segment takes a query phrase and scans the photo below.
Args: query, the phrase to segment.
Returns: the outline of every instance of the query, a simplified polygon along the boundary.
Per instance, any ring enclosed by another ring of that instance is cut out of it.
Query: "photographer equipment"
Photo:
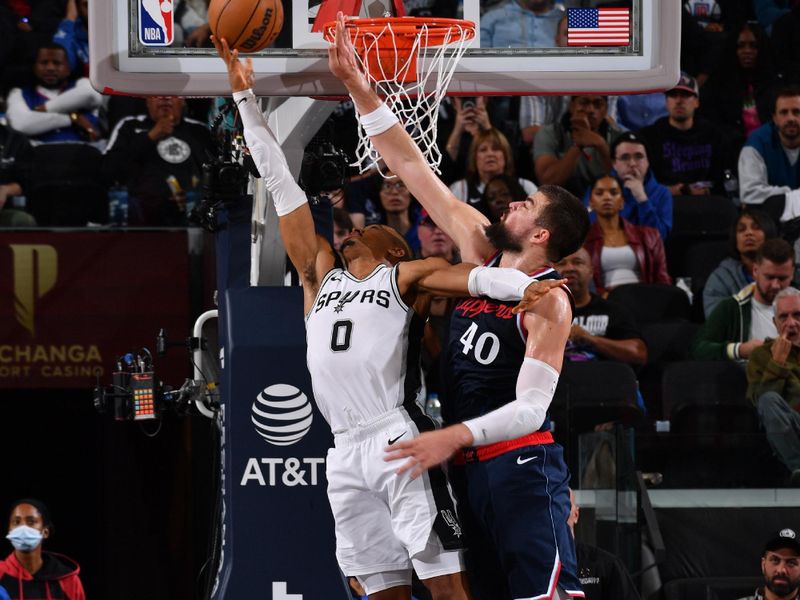
[[[209,156],[209,161],[202,165],[202,195],[201,202],[193,208],[189,215],[189,221],[213,232],[218,230],[217,213],[219,209],[237,202],[246,195],[250,175],[260,177],[250,156],[245,151],[243,136],[240,130],[232,130],[222,125],[226,115],[236,107],[230,99],[221,109],[211,126],[212,137],[217,141],[217,156]]]
[[[216,383],[208,381],[198,365],[206,341],[198,336],[187,338],[179,342],[167,341],[164,329],[160,329],[156,342],[157,355],[164,356],[169,346],[182,346],[190,351],[195,369],[195,379],[188,379],[177,389],[158,380],[151,352],[145,347],[137,353],[129,352],[116,359],[116,368],[112,373],[112,386],[97,385],[94,390],[94,407],[100,413],[112,412],[115,421],[139,421],[159,419],[164,410],[170,409],[181,416],[187,414],[193,403],[201,414],[210,418],[216,418]],[[204,322],[217,315],[215,310],[202,314],[202,321],[194,327],[199,334]]]
[[[314,145],[310,144],[303,156],[299,184],[313,201],[319,201],[320,196],[324,196],[326,192],[331,192],[343,188],[347,182],[348,161],[346,155],[330,142],[324,141]]]

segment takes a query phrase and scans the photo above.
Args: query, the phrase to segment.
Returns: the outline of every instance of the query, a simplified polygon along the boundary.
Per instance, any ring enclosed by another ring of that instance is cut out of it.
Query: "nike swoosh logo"
[[[392,439],[390,439],[389,438],[388,445],[392,445],[396,442],[407,433],[405,432],[403,432],[403,433],[396,437]]]
[[[248,101],[248,97],[242,97],[244,98],[240,98],[238,102],[237,101],[237,106]]]
[[[530,457],[523,459],[521,456],[517,458],[517,464],[521,465],[536,459],[539,458],[536,456]]]

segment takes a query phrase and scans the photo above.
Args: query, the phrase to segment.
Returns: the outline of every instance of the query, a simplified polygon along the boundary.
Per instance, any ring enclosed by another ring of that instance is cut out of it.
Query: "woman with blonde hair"
[[[494,176],[504,174],[514,177],[515,171],[513,155],[510,143],[504,134],[495,127],[475,132],[469,151],[466,177],[451,184],[450,189],[457,198],[474,206],[489,216],[487,208],[482,201],[481,197],[489,180]],[[519,183],[528,195],[536,192],[537,186],[527,179],[519,178]]]

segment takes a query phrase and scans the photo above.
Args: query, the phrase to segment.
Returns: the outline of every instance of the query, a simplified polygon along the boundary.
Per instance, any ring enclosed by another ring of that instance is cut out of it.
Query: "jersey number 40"
[[[478,336],[478,325],[472,322],[469,327],[459,339],[462,344],[462,350],[463,354],[468,355],[472,354],[477,362],[484,365],[490,364],[497,358],[500,348],[500,341],[497,335],[491,332],[484,332]]]

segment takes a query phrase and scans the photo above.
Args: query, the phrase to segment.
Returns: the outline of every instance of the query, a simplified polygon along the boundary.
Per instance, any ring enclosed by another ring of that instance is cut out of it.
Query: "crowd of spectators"
[[[458,198],[475,206],[495,223],[511,202],[521,200],[544,184],[560,184],[584,200],[593,222],[584,250],[562,264],[581,296],[570,354],[621,361],[640,369],[649,361],[645,323],[633,322],[637,311],[614,305],[616,290],[633,285],[685,290],[698,310],[688,315],[700,329],[685,358],[743,361],[766,340],[778,337],[771,302],[778,291],[793,282],[800,222],[800,1],[713,2],[683,1],[682,70],[679,82],[666,92],[623,96],[600,95],[445,98],[438,116],[443,179]],[[213,103],[155,96],[146,100],[102,97],[88,82],[87,0],[15,0],[0,7],[0,72],[5,109],[0,178],[0,225],[35,227],[37,194],[31,174],[44,146],[82,144],[98,154],[97,178],[106,189],[127,194],[127,214],[113,216],[119,226],[183,226],[199,193],[203,162],[210,148],[209,117]],[[353,228],[382,222],[401,233],[418,256],[440,255],[457,262],[458,250],[426,215],[398,177],[376,171],[367,176],[353,175],[343,188],[329,194],[333,207],[334,241]],[[583,3],[545,0],[482,2],[481,43],[494,47],[561,47],[567,45],[565,7]],[[176,0],[177,39],[184,45],[207,45],[206,0]],[[331,141],[346,152],[355,135],[351,106],[340,104]],[[721,217],[710,237],[687,233],[687,221],[704,216],[713,221],[721,203],[740,215],[730,222]],[[430,386],[435,389],[437,347],[447,340],[433,334],[426,336]],[[709,252],[698,262],[691,244],[728,239],[729,252]],[[654,399],[647,399],[650,419],[663,418]],[[446,320],[448,303],[441,301],[436,311]]]
[[[0,226],[15,227],[95,225],[186,226],[193,202],[199,194],[202,163],[206,160],[211,140],[209,121],[211,101],[160,97],[141,99],[103,96],[92,88],[88,78],[89,61],[88,22],[90,0],[14,0],[0,4],[0,103],[4,117],[0,134],[4,140],[0,168]],[[175,0],[175,43],[186,46],[211,45],[206,17],[208,0]],[[101,211],[74,209],[75,219],[52,218],[69,210],[52,208],[54,204],[110,202],[89,196],[108,195],[119,205],[121,192],[125,210],[116,214],[101,206]],[[76,143],[81,145],[79,157],[89,175],[67,168],[75,158]],[[53,188],[62,191],[56,199]],[[61,163],[65,168],[52,168]]]

